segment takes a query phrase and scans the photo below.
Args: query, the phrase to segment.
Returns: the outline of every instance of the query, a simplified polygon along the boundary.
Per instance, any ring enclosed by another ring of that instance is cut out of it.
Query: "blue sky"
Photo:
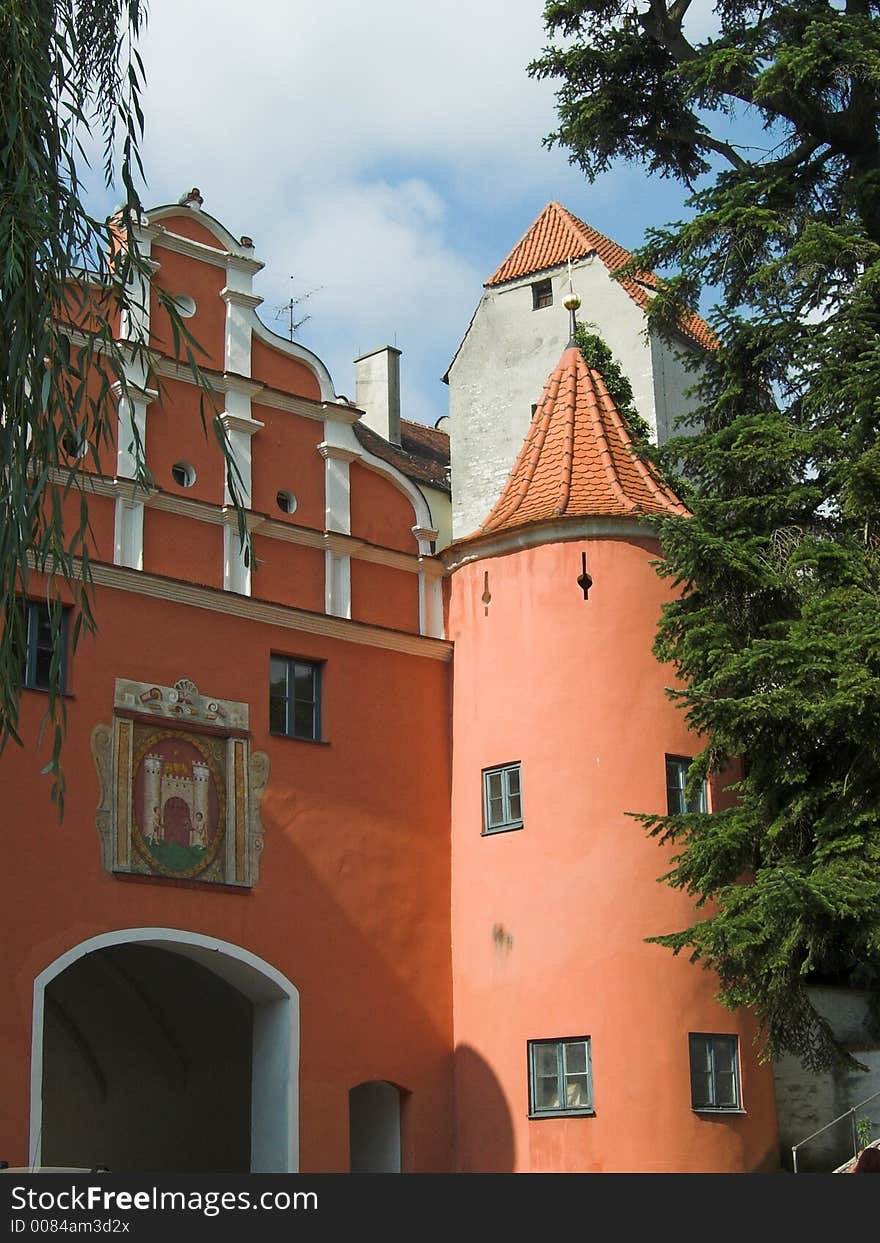
[[[314,291],[296,310],[311,317],[296,337],[325,360],[339,392],[353,396],[352,359],[389,342],[402,350],[403,416],[430,424],[446,412],[447,388],[439,381],[455,351],[489,275],[552,198],[629,248],[639,244],[646,227],[680,216],[683,191],[634,167],[620,168],[590,186],[561,150],[546,151],[541,140],[554,126],[554,86],[529,79],[525,67],[546,42],[540,0],[438,0],[424,6],[401,0],[253,0],[249,5],[223,0],[153,0],[141,51],[147,68],[144,206],[176,201],[191,186],[200,187],[207,210],[237,235],[250,234],[266,267],[254,286],[265,300],[258,314],[277,331],[287,331],[276,312],[290,299]],[[707,33],[713,8],[709,0],[694,0],[691,34]]]

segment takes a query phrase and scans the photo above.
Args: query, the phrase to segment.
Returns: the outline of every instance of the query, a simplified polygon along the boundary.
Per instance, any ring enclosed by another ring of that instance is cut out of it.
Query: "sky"
[[[296,339],[326,362],[338,392],[354,398],[353,359],[388,343],[401,349],[402,416],[430,425],[447,412],[447,387],[441,382],[490,275],[552,198],[630,249],[641,242],[646,227],[681,217],[684,191],[633,166],[615,168],[591,186],[562,150],[541,145],[555,123],[554,83],[529,79],[526,67],[548,42],[542,19],[543,0],[434,0],[429,6],[403,0],[175,0],[152,0],[147,30],[139,45],[146,69],[144,162],[147,182],[141,196],[146,208],[176,201],[194,185],[202,192],[205,209],[237,236],[249,234],[266,266],[254,283],[264,302],[257,313],[270,328],[286,336],[288,300],[298,298]],[[694,0],[688,32],[698,38],[710,30],[712,3]]]

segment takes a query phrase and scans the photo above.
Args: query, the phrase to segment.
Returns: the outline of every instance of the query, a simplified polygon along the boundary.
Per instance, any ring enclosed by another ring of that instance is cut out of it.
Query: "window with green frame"
[[[529,1099],[529,1116],[534,1117],[593,1113],[593,1099],[590,1042],[589,1036],[528,1041]]]
[[[270,715],[269,725],[271,733],[303,740],[316,741],[321,740],[321,689],[322,671],[320,663],[284,656],[272,655],[270,662]]]
[[[739,1075],[738,1040],[737,1035],[719,1034],[689,1033],[690,1072],[692,1104],[693,1110],[741,1110],[741,1099]]]
[[[483,833],[488,834],[521,828],[523,823],[522,806],[521,764],[516,762],[490,768],[483,770]]]
[[[21,664],[22,686],[28,689],[48,691],[51,685],[53,656],[52,619],[49,603],[22,599],[19,621],[21,625],[21,642],[16,638]],[[61,610],[59,655],[55,677],[55,690],[62,694],[66,691],[67,675],[67,650],[70,608],[58,605]]]
[[[666,766],[667,814],[672,815],[707,811],[706,782],[701,782],[696,794],[688,799],[685,794],[692,758],[666,755],[665,760]]]

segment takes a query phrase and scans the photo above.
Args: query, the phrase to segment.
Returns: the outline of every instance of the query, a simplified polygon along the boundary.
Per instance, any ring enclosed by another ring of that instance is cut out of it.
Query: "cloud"
[[[438,342],[452,341],[463,332],[480,291],[482,274],[457,253],[448,228],[448,209],[442,197],[423,180],[409,179],[398,182],[340,182],[300,199],[296,219],[265,238],[273,257],[273,270],[262,273],[257,288],[265,300],[261,316],[276,331],[285,332],[286,320],[275,316],[290,298],[309,294],[295,309],[296,317],[311,317],[295,335],[326,360],[338,389],[353,396],[352,363],[355,356],[390,343],[403,350],[402,379],[405,417],[432,422],[444,412],[445,394],[439,383]]]
[[[353,390],[351,360],[359,353],[396,340],[402,351],[404,415],[431,423],[446,410],[446,389],[439,383],[483,290],[481,285],[550,198],[560,199],[578,213],[631,246],[641,240],[632,220],[658,212],[656,184],[647,208],[641,176],[622,169],[588,188],[563,151],[542,148],[542,139],[555,125],[555,84],[528,79],[526,67],[547,42],[539,0],[438,0],[428,7],[405,0],[257,0],[248,7],[226,0],[189,0],[183,5],[154,4],[141,49],[147,70],[144,204],[168,203],[195,184],[205,196],[205,208],[235,234],[248,233],[267,266],[256,287],[265,299],[260,315],[275,331],[286,331],[276,311],[292,297],[303,298],[295,313],[311,317],[296,336],[323,358],[342,392]],[[702,31],[713,10],[707,0],[697,0],[690,13]]]
[[[388,160],[418,161],[439,168],[481,167],[483,183],[490,183],[516,152],[519,179],[546,176],[539,142],[553,123],[553,88],[527,79],[525,67],[544,42],[539,4],[532,0],[485,0],[466,6],[458,0],[438,0],[428,7],[395,0],[342,0],[318,5],[302,0],[263,0],[247,8],[220,0],[191,0],[184,6],[154,6],[142,51],[148,68],[147,151],[154,174],[160,164],[162,184],[185,182],[202,166],[234,157],[247,184],[295,189],[306,177],[336,179],[342,170],[364,173]]]

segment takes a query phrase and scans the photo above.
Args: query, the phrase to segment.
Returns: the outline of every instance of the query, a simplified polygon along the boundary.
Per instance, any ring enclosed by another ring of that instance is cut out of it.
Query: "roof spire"
[[[650,514],[688,515],[688,511],[650,465],[634,452],[631,436],[599,372],[587,366],[579,347],[567,346],[548,380],[517,459],[494,508],[471,538],[529,525],[573,518],[639,517]],[[586,578],[578,586],[589,588]],[[573,319],[575,306],[569,308]]]
[[[572,262],[570,256],[567,261],[568,275],[568,291],[563,300],[563,306],[569,311],[570,335],[569,346],[575,346],[575,335],[577,327],[576,312],[581,306],[581,300],[574,290],[572,282]]]

